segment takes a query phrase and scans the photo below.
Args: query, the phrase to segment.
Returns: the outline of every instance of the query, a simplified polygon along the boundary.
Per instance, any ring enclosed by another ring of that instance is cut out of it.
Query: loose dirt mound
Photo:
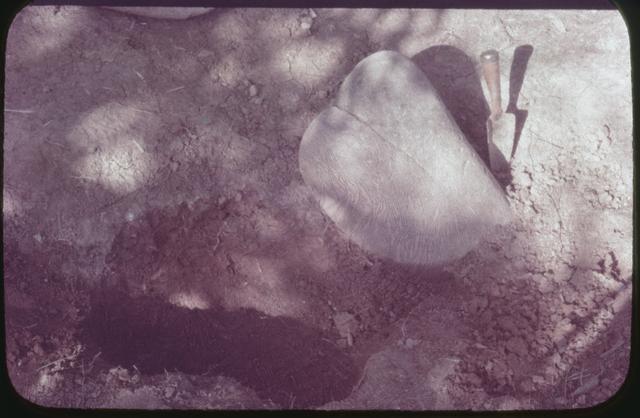
[[[223,198],[200,200],[190,205],[184,204],[174,208],[154,209],[133,221],[126,223],[116,236],[106,260],[108,269],[103,280],[113,286],[120,286],[135,295],[156,293],[169,303],[195,308],[221,305],[231,309],[243,307],[256,309],[270,315],[286,315],[300,319],[310,326],[327,331],[333,327],[332,316],[337,312],[350,311],[362,323],[358,332],[375,333],[406,312],[426,295],[435,280],[441,280],[435,271],[380,260],[352,245],[327,221],[322,229],[303,223],[287,212],[259,198],[257,194],[247,191],[230,201]]]

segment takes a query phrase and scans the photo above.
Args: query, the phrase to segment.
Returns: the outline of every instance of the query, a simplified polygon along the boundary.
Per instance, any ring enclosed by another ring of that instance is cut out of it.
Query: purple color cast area
[[[351,359],[333,344],[323,339],[321,334],[296,320],[284,317],[271,317],[250,309],[227,311],[223,309],[192,310],[167,304],[151,297],[132,298],[121,292],[109,291],[96,298],[90,314],[84,321],[82,335],[86,340],[99,346],[105,359],[125,367],[136,366],[143,374],[158,374],[170,369],[195,374],[211,371],[234,378],[255,390],[260,396],[289,407],[293,401],[296,407],[309,407],[344,398],[349,394],[357,379],[357,371]]]

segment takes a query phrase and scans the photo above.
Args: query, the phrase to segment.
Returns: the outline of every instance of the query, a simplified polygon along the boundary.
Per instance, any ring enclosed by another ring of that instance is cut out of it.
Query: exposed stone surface
[[[359,63],[344,81],[339,91],[334,105],[320,114],[310,125],[302,139],[299,158],[301,173],[325,212],[351,240],[375,254],[401,262],[439,265],[461,257],[474,247],[493,226],[508,222],[511,217],[509,205],[500,187],[451,118],[425,74],[410,60],[395,52],[383,51],[369,56]]]

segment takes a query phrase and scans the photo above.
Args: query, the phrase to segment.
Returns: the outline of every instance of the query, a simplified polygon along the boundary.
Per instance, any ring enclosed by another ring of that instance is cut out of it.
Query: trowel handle
[[[480,55],[481,69],[487,85],[490,97],[490,103],[491,117],[495,120],[501,116],[502,112],[500,82],[499,55],[496,50],[491,49],[484,52]]]

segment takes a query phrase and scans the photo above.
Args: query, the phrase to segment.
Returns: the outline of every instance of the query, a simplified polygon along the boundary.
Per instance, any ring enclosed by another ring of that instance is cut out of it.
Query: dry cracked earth
[[[632,132],[629,45],[625,23],[616,11],[523,11],[372,9],[219,9],[184,20],[153,19],[100,8],[43,6],[22,9],[11,26],[7,46],[4,122],[3,240],[7,368],[17,393],[38,405],[90,408],[263,409],[277,408],[455,410],[565,409],[595,405],[612,397],[625,381],[629,363],[632,250]],[[515,216],[512,223],[496,231],[462,259],[438,269],[398,264],[369,253],[350,243],[322,212],[297,171],[299,141],[311,120],[330,103],[343,79],[361,59],[379,50],[395,50],[413,59],[428,76],[454,120],[472,143],[483,144],[488,110],[476,62],[480,51],[492,47],[501,52],[508,111],[516,115],[518,136],[506,193]]]

